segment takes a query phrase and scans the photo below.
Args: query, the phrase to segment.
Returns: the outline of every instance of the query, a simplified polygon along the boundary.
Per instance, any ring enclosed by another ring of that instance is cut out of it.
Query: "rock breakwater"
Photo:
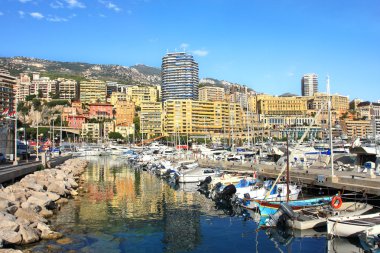
[[[52,169],[45,169],[26,176],[18,182],[0,190],[0,248],[12,247],[16,245],[22,245],[36,242],[42,239],[57,239],[63,236],[60,233],[52,231],[48,224],[48,218],[52,216],[54,211],[60,209],[60,205],[67,202],[67,198],[77,195],[78,184],[81,176],[87,166],[88,162],[80,159],[71,159]]]

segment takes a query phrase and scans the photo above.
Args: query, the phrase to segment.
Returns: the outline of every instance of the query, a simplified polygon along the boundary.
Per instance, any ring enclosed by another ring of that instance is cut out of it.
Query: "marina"
[[[320,232],[316,230],[291,230],[283,231],[272,228],[268,229],[258,229],[258,225],[255,221],[254,213],[250,216],[215,206],[215,202],[196,191],[197,184],[181,184],[174,188],[154,174],[132,168],[128,162],[114,156],[105,157],[87,157],[89,165],[83,176],[83,188],[88,190],[82,193],[75,199],[68,202],[56,216],[51,219],[51,226],[65,235],[66,240],[45,240],[22,249],[31,252],[60,252],[64,251],[89,252],[128,252],[132,250],[136,252],[206,252],[225,252],[229,251],[250,252],[266,252],[271,251],[290,252],[364,252],[359,240],[349,240],[341,238],[334,238],[327,240],[326,232]]]

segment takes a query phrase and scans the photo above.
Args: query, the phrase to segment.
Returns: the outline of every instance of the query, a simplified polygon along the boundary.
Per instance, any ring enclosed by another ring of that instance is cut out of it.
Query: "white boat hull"
[[[362,232],[378,224],[370,221],[372,219],[380,222],[380,213],[375,213],[377,214],[361,215],[348,217],[344,216],[332,218],[327,219],[327,232],[329,236],[349,237],[353,237],[357,236]]]

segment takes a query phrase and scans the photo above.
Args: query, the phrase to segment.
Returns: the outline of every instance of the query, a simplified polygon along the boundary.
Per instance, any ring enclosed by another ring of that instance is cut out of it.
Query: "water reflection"
[[[196,185],[180,185],[175,189],[155,176],[148,173],[129,168],[125,160],[114,157],[102,157],[98,158],[89,158],[90,164],[84,175],[84,193],[75,200],[70,201],[52,221],[52,225],[58,230],[65,234],[69,241],[65,243],[53,241],[44,241],[28,248],[32,252],[107,252],[257,252],[351,252],[349,251],[340,251],[348,242],[327,241],[324,235],[318,234],[318,231],[297,233],[293,231],[263,230],[258,232],[256,223],[250,219],[260,218],[254,213],[246,214],[242,217],[239,210],[227,210],[215,205],[212,201],[195,191]],[[354,248],[358,253],[360,248]]]

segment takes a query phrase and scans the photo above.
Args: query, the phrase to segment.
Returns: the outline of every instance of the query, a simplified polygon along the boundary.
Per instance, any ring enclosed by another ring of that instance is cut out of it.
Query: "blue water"
[[[79,196],[64,206],[52,220],[51,224],[54,229],[64,234],[64,240],[55,240],[43,241],[25,248],[31,252],[104,252],[108,253],[121,252],[251,252],[361,252],[356,242],[351,242],[341,239],[328,241],[323,234],[312,231],[302,235],[288,231],[285,235],[276,230],[258,230],[255,222],[240,215],[230,216],[226,210],[216,208],[214,203],[194,190],[194,186],[188,185],[175,190],[155,176],[148,173],[129,168],[124,160],[114,157],[101,157],[91,158],[89,166],[84,175],[83,190]]]

